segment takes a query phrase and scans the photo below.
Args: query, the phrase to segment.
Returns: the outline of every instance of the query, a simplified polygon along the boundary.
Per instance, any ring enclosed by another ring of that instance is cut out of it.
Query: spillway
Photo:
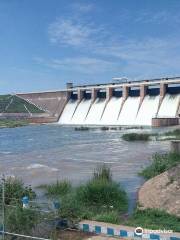
[[[59,117],[59,123],[62,124],[76,125],[113,126],[152,126],[154,127],[178,125],[180,117],[180,77],[178,78],[171,78],[135,81],[122,81],[115,83],[88,85],[73,86],[72,84],[67,86],[67,90],[63,90],[62,94],[56,93],[52,93],[62,97],[61,105],[56,114],[52,114],[49,121],[53,121],[54,117]],[[29,96],[38,98],[36,93],[33,93]],[[48,92],[45,97],[49,96]]]
[[[60,118],[59,121],[60,124],[71,124],[71,120],[73,115],[74,114],[78,104],[78,101],[76,100],[70,99],[66,105]]]
[[[107,104],[103,115],[101,120],[101,124],[104,125],[117,125],[117,121],[121,107],[122,101],[122,97],[112,97]]]
[[[158,113],[158,117],[175,117],[176,115],[176,114],[178,107],[180,99],[180,95],[179,94],[169,95],[171,94],[166,94],[163,100]]]
[[[79,104],[77,107],[77,108],[71,120],[71,124],[76,124],[74,125],[78,124],[76,125],[80,124],[78,125],[84,124],[84,122],[89,111],[91,104],[91,99],[89,100],[83,99]]]
[[[124,103],[119,117],[117,122],[119,126],[120,125],[135,125],[136,116],[137,114],[140,102],[140,97],[130,97],[132,96],[128,97]]]
[[[103,97],[103,99],[99,98],[97,98],[95,102],[92,105],[85,120],[85,124],[94,125],[100,125],[101,123],[101,118],[105,108],[106,101]]]
[[[150,126],[152,122],[152,118],[156,116],[158,110],[159,102],[159,96],[152,96],[146,95],[141,105],[136,118],[135,125],[139,125]]]

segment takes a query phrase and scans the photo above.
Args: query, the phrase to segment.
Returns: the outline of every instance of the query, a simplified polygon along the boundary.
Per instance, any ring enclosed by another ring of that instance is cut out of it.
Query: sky
[[[0,94],[9,93],[56,90],[65,88],[66,82],[72,82],[75,84],[85,84],[104,83],[111,82],[113,77],[126,77],[130,80],[134,80],[173,76],[180,76],[180,0],[64,0],[0,0]]]

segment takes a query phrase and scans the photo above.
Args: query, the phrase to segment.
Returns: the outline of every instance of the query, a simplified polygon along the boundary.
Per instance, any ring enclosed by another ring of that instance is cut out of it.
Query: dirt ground
[[[84,240],[89,239],[89,240],[93,238],[90,238],[94,236],[94,234],[90,233],[87,233],[79,231],[74,230],[73,232],[72,230],[70,231],[71,230],[61,231],[63,230],[59,231],[58,238],[60,240]]]
[[[58,239],[61,240],[113,240],[118,238],[109,237],[99,236],[97,236],[92,233],[87,233],[79,231],[69,231],[65,230],[67,231],[60,231],[58,235]]]

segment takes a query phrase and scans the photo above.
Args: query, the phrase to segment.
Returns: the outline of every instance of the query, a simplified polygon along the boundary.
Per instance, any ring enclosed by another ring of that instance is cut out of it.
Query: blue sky
[[[81,1],[61,0],[0,0],[0,94],[4,93],[38,91],[64,88],[66,81],[72,81],[77,84],[110,82],[113,77],[121,77],[125,76],[132,80],[168,76],[180,76],[180,0],[86,0]]]

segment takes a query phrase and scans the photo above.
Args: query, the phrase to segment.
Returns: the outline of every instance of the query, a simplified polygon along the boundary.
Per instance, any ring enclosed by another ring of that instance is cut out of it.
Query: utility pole
[[[4,240],[5,239],[5,235],[4,237],[5,233],[5,177],[3,173],[2,180],[2,239]]]

